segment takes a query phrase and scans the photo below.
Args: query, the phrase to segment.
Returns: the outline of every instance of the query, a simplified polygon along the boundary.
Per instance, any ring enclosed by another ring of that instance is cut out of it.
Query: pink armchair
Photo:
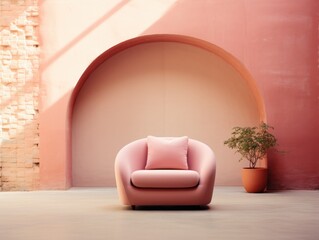
[[[188,139],[187,160],[188,169],[147,169],[148,148],[148,138],[144,138],[130,143],[122,148],[118,153],[115,162],[115,173],[117,189],[121,202],[125,205],[131,205],[133,209],[138,205],[208,205],[211,201],[213,192],[216,167],[215,157],[213,151],[205,144],[196,140]]]

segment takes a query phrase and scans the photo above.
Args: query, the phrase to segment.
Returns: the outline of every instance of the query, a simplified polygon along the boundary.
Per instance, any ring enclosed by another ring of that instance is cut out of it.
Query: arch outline
[[[66,165],[68,169],[66,169],[68,186],[65,187],[67,188],[72,186],[71,178],[72,179],[72,131],[72,118],[74,106],[78,95],[80,92],[86,81],[95,70],[102,64],[110,58],[119,53],[129,48],[148,43],[165,42],[172,42],[190,45],[196,47],[203,49],[216,55],[232,66],[235,70],[245,81],[252,93],[255,99],[258,110],[260,121],[267,122],[264,102],[255,80],[248,70],[238,59],[228,52],[214,44],[207,41],[192,37],[183,35],[167,34],[155,34],[153,35],[145,35],[130,39],[113,46],[98,56],[86,69],[81,76],[73,90],[68,104],[67,113],[68,118],[67,121],[68,136],[66,136],[67,146],[69,153],[66,158]],[[266,161],[265,164],[267,166]]]

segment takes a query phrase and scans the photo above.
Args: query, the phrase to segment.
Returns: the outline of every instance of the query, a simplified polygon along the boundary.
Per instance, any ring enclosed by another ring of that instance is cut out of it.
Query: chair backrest
[[[188,144],[188,152],[187,157],[188,165],[189,169],[199,171],[200,173],[203,164],[208,165],[215,165],[215,157],[213,152],[209,146],[197,140],[189,139]],[[141,138],[143,139],[136,140],[130,143],[125,146],[120,150],[119,155],[125,155],[122,160],[128,161],[132,168],[136,170],[139,169],[144,169],[146,164],[147,158],[147,138]]]
[[[197,140],[191,139],[189,139],[188,154],[188,163],[189,169],[198,171],[199,172],[201,171],[203,167],[211,167],[215,168],[216,164],[215,156],[214,153],[210,147],[204,143]]]

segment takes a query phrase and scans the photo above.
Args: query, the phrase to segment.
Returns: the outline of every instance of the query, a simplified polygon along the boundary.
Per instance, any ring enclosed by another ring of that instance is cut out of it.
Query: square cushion
[[[188,146],[188,136],[178,137],[160,137],[148,136],[147,139],[148,152],[147,156],[147,160],[146,164],[145,169],[178,169],[187,170],[188,168],[187,158]]]

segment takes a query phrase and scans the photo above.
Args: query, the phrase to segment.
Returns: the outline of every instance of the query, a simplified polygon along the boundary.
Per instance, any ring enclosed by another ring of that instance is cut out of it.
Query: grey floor
[[[211,205],[207,208],[139,208],[134,211],[127,207],[121,206],[118,200],[116,189],[112,188],[75,188],[65,191],[4,192],[0,192],[0,240],[21,239],[53,239],[57,240],[106,239],[110,240],[115,239],[172,239],[176,240],[181,239],[185,240],[190,239],[237,239],[255,240],[262,239],[298,239],[302,240],[319,239],[319,191],[287,191],[259,194],[246,194],[241,187],[216,187]]]

